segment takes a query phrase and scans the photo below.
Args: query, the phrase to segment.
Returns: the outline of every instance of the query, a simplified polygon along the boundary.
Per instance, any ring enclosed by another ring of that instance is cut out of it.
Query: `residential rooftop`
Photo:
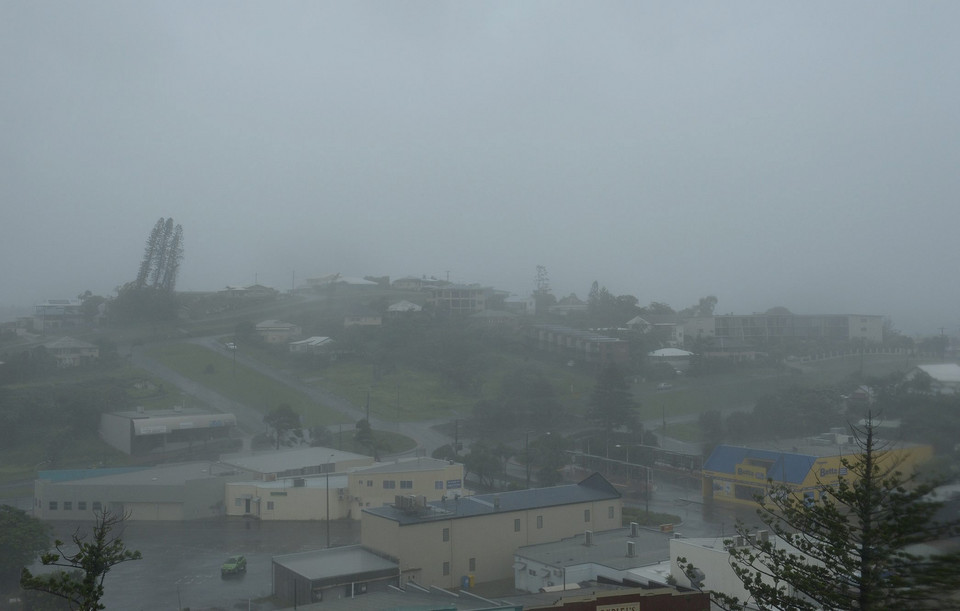
[[[360,473],[388,473],[417,472],[441,469],[453,464],[451,461],[425,457],[393,459],[389,461],[379,462],[367,467],[360,467],[352,471]]]
[[[279,473],[292,470],[358,460],[373,460],[370,457],[349,452],[322,447],[311,447],[289,450],[284,450],[246,456],[224,457],[222,462],[250,471],[258,473]]]
[[[516,553],[517,557],[522,557],[558,568],[565,568],[588,563],[598,564],[619,570],[624,570],[657,563],[669,559],[669,541],[674,535],[641,528],[636,528],[636,536],[630,536],[633,531],[630,527],[591,533],[591,545],[586,545],[586,533],[553,542],[520,547]],[[628,542],[633,542],[634,556],[628,556]]]
[[[560,486],[460,497],[427,503],[425,508],[416,512],[402,510],[390,505],[374,508],[363,508],[364,512],[395,521],[402,525],[407,525],[442,520],[458,519],[482,515],[547,507],[620,498],[620,493],[605,479],[597,472],[579,483]]]

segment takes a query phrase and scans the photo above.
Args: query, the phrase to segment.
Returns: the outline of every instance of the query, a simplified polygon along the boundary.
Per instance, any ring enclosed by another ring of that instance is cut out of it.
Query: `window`
[[[56,501],[50,501],[49,504],[49,510],[54,511],[58,509],[58,502]]]
[[[413,484],[412,480],[401,480],[400,483],[400,488],[403,489],[411,489],[413,488]]]
[[[98,501],[94,501],[92,505],[92,510],[95,511],[100,511],[102,508],[102,503]]]
[[[368,487],[372,487],[373,485],[373,480],[367,480],[367,485]]]
[[[450,573],[450,563],[446,560],[443,564],[442,574],[447,577]]]
[[[442,532],[442,540],[447,543],[450,539],[450,533],[449,528],[444,528]]]
[[[435,489],[438,490],[442,490],[443,488],[443,481],[441,480],[436,480],[435,483]]]
[[[267,501],[267,510],[274,510],[275,504],[274,506],[274,501]]]
[[[244,500],[241,498],[235,498],[234,503],[235,507],[242,507],[244,504]]]
[[[469,571],[474,572],[476,571],[476,559],[475,557],[471,557],[470,559],[469,557]]]
[[[521,521],[519,518],[515,519],[514,520],[514,532],[520,532],[521,525]]]
[[[584,512],[584,522],[585,522],[589,523],[590,521],[591,514],[590,513],[590,509],[585,509]]]
[[[85,501],[78,501],[78,510],[86,510],[87,508],[87,502]]]
[[[615,516],[615,510],[614,506],[609,506],[608,509],[608,518],[612,520]]]
[[[72,501],[65,501],[63,505],[63,509],[66,510],[72,510]]]
[[[537,526],[538,530],[543,528],[543,516],[538,514],[537,519]]]
[[[383,488],[386,489],[392,489],[396,488],[396,482],[393,480],[384,480],[383,483]]]

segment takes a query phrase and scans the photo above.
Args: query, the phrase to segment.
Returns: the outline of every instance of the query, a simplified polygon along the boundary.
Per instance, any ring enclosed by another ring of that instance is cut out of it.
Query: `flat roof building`
[[[130,520],[183,520],[207,518],[222,515],[225,484],[249,476],[245,473],[225,468],[217,463],[205,461],[148,468],[93,469],[40,471],[34,485],[34,516],[46,520],[94,520],[96,512],[105,510],[120,514],[127,513]]]
[[[860,455],[860,449],[848,435],[842,435],[830,441],[802,439],[743,447],[728,445],[718,445],[701,467],[704,502],[714,501],[753,506],[757,504],[756,497],[769,495],[771,480],[774,485],[785,485],[796,494],[811,500],[818,500],[823,496],[825,488],[836,485],[839,477],[848,476],[848,470],[842,460],[853,461]],[[906,473],[932,457],[933,449],[930,445],[903,444],[882,452],[884,459],[900,461],[899,469]]]
[[[226,510],[228,515],[248,516],[266,520],[288,520],[361,519],[362,508],[377,507],[394,502],[397,494],[417,496],[432,501],[438,501],[446,495],[469,494],[463,487],[463,464],[423,457],[403,459],[374,464],[368,456],[362,461],[343,460],[330,463],[330,470],[317,474],[295,473],[266,480],[234,482],[226,487]],[[250,463],[238,462],[250,468]],[[359,461],[361,465],[350,465]]]
[[[140,410],[105,413],[101,414],[99,433],[102,440],[113,447],[131,455],[142,455],[174,443],[186,443],[199,442],[228,437],[236,425],[236,418],[233,414],[190,409],[171,409],[146,411]]]
[[[399,586],[399,567],[397,563],[362,547],[357,545],[310,551],[274,557],[272,563],[273,595],[288,603],[301,604],[349,599],[371,592],[387,590],[389,586]]]
[[[563,588],[581,582],[602,580],[637,586],[668,586],[669,566],[660,567],[661,563],[669,564],[671,534],[642,528],[634,523],[629,527],[596,532],[588,531],[557,541],[520,547],[514,555],[514,587],[519,590],[535,592],[559,586]],[[635,571],[641,567],[654,567],[644,572]]]
[[[464,577],[471,577],[477,583],[513,578],[513,553],[521,546],[552,541],[572,536],[585,530],[607,530],[620,526],[622,503],[620,494],[601,474],[596,473],[577,484],[462,497],[448,498],[439,502],[426,502],[416,498],[401,497],[391,506],[364,508],[362,516],[361,544],[398,561],[402,568],[403,581],[414,580],[423,585],[454,587]]]

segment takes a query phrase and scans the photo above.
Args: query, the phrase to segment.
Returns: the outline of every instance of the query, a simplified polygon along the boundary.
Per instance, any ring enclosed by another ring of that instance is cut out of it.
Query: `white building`
[[[906,375],[908,380],[915,378],[921,372],[926,374],[932,379],[931,390],[937,394],[955,394],[960,392],[960,365],[952,363],[919,365],[911,372]]]
[[[273,473],[266,473],[264,477],[230,483],[226,490],[226,511],[228,515],[250,516],[265,520],[289,520],[360,519],[362,509],[381,506],[394,503],[397,495],[414,496],[437,502],[446,495],[466,496],[470,493],[463,488],[463,464],[423,457],[412,458],[376,463],[369,457],[340,452],[338,456],[331,455],[328,462],[309,469],[274,471],[285,466],[279,463],[269,467],[262,465],[257,469],[269,468]],[[255,465],[242,459],[230,462],[249,469]]]
[[[635,523],[629,527],[597,532],[587,530],[573,537],[552,542],[520,547],[514,554],[514,588],[529,592],[539,592],[553,588],[568,589],[579,582],[599,580],[645,586],[667,586],[669,574],[670,534],[641,528]]]
[[[730,550],[732,546],[742,547],[751,543],[738,535],[733,537],[695,538],[677,538],[670,540],[671,575],[681,587],[701,587],[706,591],[719,592],[746,602],[748,607],[757,608],[749,604],[750,595],[733,569],[730,559]],[[699,570],[692,580],[676,560],[680,556]],[[781,539],[776,539],[777,548],[788,548],[792,553],[802,556],[802,552],[791,547]],[[754,534],[762,540],[774,536],[767,531],[761,530]],[[788,584],[784,584],[790,597],[798,595],[794,588]],[[816,563],[814,559],[809,559],[811,563]]]

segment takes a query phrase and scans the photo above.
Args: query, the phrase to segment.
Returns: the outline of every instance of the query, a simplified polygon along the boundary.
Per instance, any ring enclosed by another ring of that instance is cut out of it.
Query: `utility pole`
[[[526,479],[526,488],[529,489],[530,487],[531,473],[531,469],[529,449],[529,439],[530,431],[525,431],[525,440],[524,449],[525,459],[526,473],[525,471]]]
[[[329,550],[331,546],[330,535],[330,482],[329,478],[330,472],[334,467],[335,463],[333,461],[334,454],[330,455],[331,462],[327,465],[326,476],[326,546]]]
[[[453,449],[455,457],[458,456],[459,444],[458,436],[459,430],[459,419],[455,419],[455,429],[454,444]]]

